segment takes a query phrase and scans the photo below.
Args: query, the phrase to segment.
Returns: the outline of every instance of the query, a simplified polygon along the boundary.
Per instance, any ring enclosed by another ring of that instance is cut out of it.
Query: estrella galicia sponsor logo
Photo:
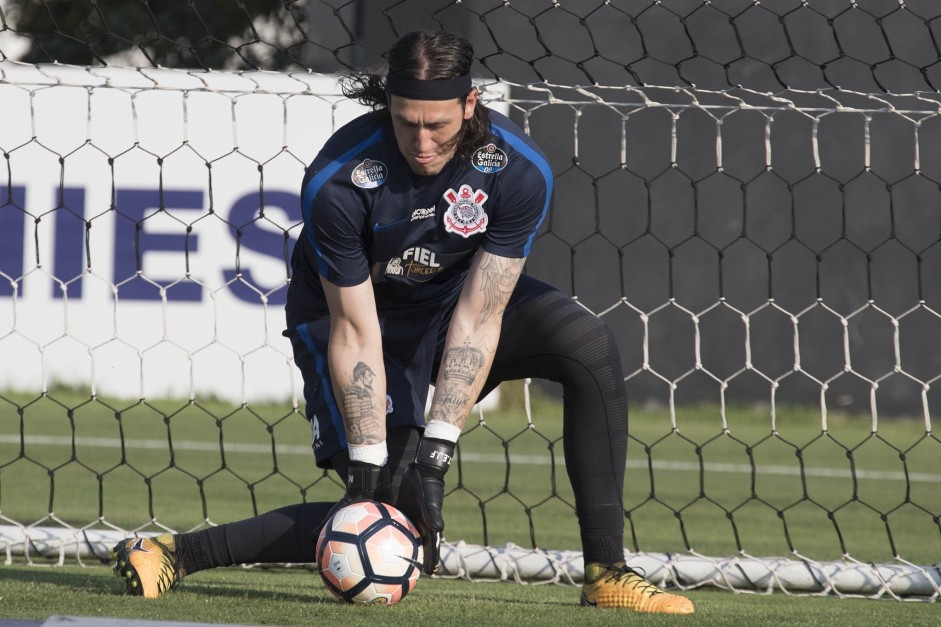
[[[372,189],[378,187],[384,183],[388,174],[388,170],[385,164],[376,160],[366,159],[354,168],[351,175],[352,182],[358,187],[365,189]]]
[[[508,159],[506,153],[499,148],[494,143],[490,143],[476,150],[472,158],[472,164],[474,168],[483,173],[493,173],[501,171],[506,167]]]
[[[443,195],[450,205],[446,213],[444,222],[445,230],[467,238],[476,233],[481,233],[485,231],[488,223],[488,217],[483,208],[483,203],[490,197],[480,189],[473,191],[469,185],[463,184],[458,191],[449,188]]]

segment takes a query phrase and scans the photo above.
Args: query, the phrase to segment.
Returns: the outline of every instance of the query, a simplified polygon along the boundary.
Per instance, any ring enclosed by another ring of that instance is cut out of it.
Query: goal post
[[[363,3],[361,18],[376,28],[323,33],[292,12],[294,26],[271,34],[271,22],[295,10],[287,2],[256,18],[254,39],[208,37],[198,47],[159,41],[190,64],[213,45],[264,66],[263,49],[286,61],[275,70],[245,69],[229,54],[230,69],[148,67],[149,48],[107,51],[117,63],[14,60],[69,38],[58,30],[10,53],[17,25],[0,30],[0,547],[7,561],[97,562],[123,536],[205,528],[296,502],[336,499],[343,486],[314,466],[297,369],[282,330],[290,251],[300,231],[299,185],[305,168],[330,134],[363,110],[340,93],[335,74],[299,67],[301,47],[316,44],[315,63],[375,61],[401,10],[419,14],[422,27],[449,27],[455,14],[475,43],[483,100],[511,116],[547,152],[555,177],[555,197],[525,270],[567,292],[612,327],[621,349],[631,412],[624,514],[626,558],[658,585],[935,600],[941,593],[941,443],[935,431],[941,368],[941,106],[934,60],[906,47],[940,11],[917,3],[696,1],[587,4],[540,9],[526,0],[493,8],[468,0],[435,10],[420,0],[383,13],[384,2]],[[460,440],[444,503],[448,523],[440,576],[485,580],[576,583],[584,576],[573,503],[562,453],[560,404],[554,387],[529,381],[506,383],[499,400],[475,409]],[[310,1],[306,11],[342,21],[351,16]],[[343,42],[340,32],[364,32],[363,41]],[[609,42],[627,37],[634,57]],[[876,39],[893,47],[884,59],[877,50]]]

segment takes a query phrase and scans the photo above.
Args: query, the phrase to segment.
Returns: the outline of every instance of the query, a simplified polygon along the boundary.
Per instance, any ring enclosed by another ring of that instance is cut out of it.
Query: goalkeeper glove
[[[389,467],[385,465],[381,466],[359,461],[350,461],[348,469],[346,492],[340,503],[346,505],[356,501],[369,500],[390,503],[392,499],[391,488],[391,477]]]
[[[323,520],[315,529],[312,534],[312,540],[316,542],[324,525],[340,509],[355,502],[370,500],[388,503],[392,502],[391,485],[391,476],[388,466],[378,466],[364,462],[356,461],[350,461],[348,470],[345,494],[329,511]]]
[[[423,571],[432,575],[437,569],[439,561],[441,535],[445,526],[442,511],[444,492],[444,476],[450,464],[456,444],[448,441],[422,437],[418,446],[415,459],[405,470],[396,505],[416,526],[422,538],[424,555]]]

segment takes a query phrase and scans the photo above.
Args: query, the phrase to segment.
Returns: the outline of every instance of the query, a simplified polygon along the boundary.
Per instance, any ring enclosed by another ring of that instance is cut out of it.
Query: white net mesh
[[[913,2],[713,2],[585,3],[584,9],[534,3],[362,3],[360,19],[386,29],[304,28],[304,14],[350,22],[349,6],[275,4],[255,20],[257,40],[156,37],[134,44],[118,26],[91,24],[106,44],[78,46],[88,67],[47,63],[72,53],[67,32],[20,18],[0,25],[0,155],[0,429],[0,541],[8,560],[103,558],[117,536],[215,525],[297,501],[335,499],[340,486],[313,467],[308,428],[298,409],[300,382],[282,331],[288,254],[301,226],[296,194],[304,168],[330,133],[361,110],[340,95],[332,75],[306,71],[328,57],[347,66],[373,62],[388,44],[382,37],[345,41],[349,32],[394,33],[401,22],[444,27],[469,12],[481,73],[510,80],[483,80],[491,104],[511,114],[547,152],[556,176],[556,198],[526,271],[561,287],[610,324],[620,342],[632,411],[625,508],[629,559],[660,584],[825,594],[937,598],[941,592],[941,443],[933,432],[941,371],[941,161],[933,148],[941,138],[941,99],[935,90],[936,56],[923,54],[937,8]],[[447,577],[578,582],[582,566],[553,389],[505,387],[500,407],[477,412],[462,437],[456,472],[449,473]],[[233,68],[237,71],[146,68],[161,50],[182,65]],[[249,63],[288,71],[241,70]]]

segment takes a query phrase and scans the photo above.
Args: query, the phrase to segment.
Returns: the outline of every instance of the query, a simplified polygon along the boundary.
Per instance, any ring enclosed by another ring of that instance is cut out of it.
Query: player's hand
[[[368,463],[356,461],[350,461],[347,475],[346,492],[342,500],[348,504],[356,501],[369,500],[390,503],[392,499],[390,470],[388,466],[377,466]]]
[[[444,526],[442,511],[444,488],[443,473],[439,473],[428,467],[412,462],[404,472],[396,506],[409,518],[419,531],[422,540],[424,557],[423,571],[428,574],[432,574],[437,570],[440,554],[440,541]]]
[[[338,511],[351,503],[368,500],[388,503],[392,502],[390,472],[387,466],[381,467],[362,462],[351,461],[348,470],[345,494],[329,511],[323,520],[314,530],[312,534],[312,539],[315,544],[325,523]]]
[[[449,464],[456,444],[435,439],[423,438],[418,447],[415,461],[408,466],[404,472],[396,506],[411,520],[418,530],[422,538],[424,557],[423,569],[425,573],[432,574],[437,570],[440,557],[440,541],[445,525],[442,511],[444,494],[444,476]]]

